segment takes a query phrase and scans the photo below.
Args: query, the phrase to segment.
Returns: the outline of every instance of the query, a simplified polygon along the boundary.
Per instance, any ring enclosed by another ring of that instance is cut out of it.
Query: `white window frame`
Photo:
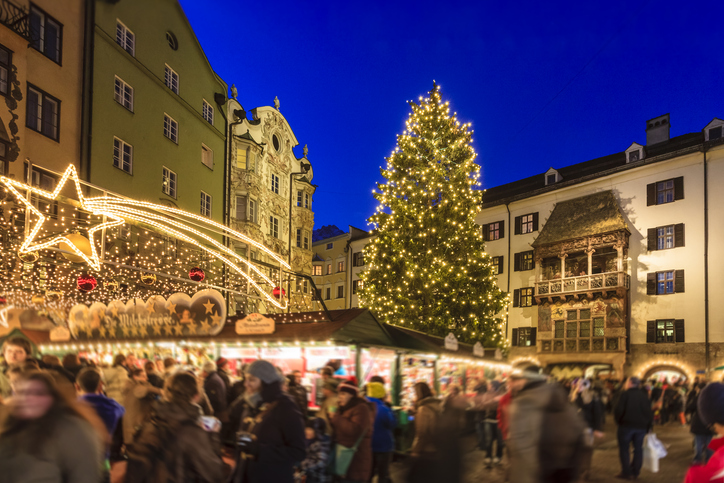
[[[309,235],[309,231],[305,230],[303,232],[303,248],[306,250],[310,249],[309,248],[309,239],[310,239]]]
[[[179,75],[176,71],[167,64],[165,64],[164,81],[165,85],[173,92],[178,95],[179,91],[180,80]]]
[[[163,193],[175,199],[177,198],[177,174],[165,166],[163,166],[162,173],[162,189]]]
[[[212,210],[212,196],[202,190],[201,189],[200,196],[200,214],[206,217],[211,218]]]
[[[133,175],[133,146],[127,143],[121,139],[114,136],[114,142],[113,165],[118,169],[124,172]],[[129,155],[130,159],[128,162],[128,169],[124,168],[126,161],[124,157],[126,154],[126,147],[130,148],[129,149]],[[118,150],[119,156],[116,155],[116,150]]]
[[[31,90],[37,97],[38,101],[38,105],[32,105],[27,99],[26,120],[26,126],[42,135],[59,142],[60,112],[61,101],[57,98],[51,95],[32,84],[27,83],[28,94]],[[50,125],[52,129],[51,135],[45,132],[45,128],[48,123],[44,117],[46,102],[50,103],[54,105],[54,117]],[[33,108],[37,109],[35,116],[36,124],[32,125],[30,122],[28,111]]]
[[[118,76],[116,74],[114,82],[114,98],[116,102],[127,109],[132,112],[134,111],[134,90],[131,86]]]
[[[257,201],[255,198],[249,197],[248,202],[247,220],[254,223],[258,223],[258,208]]]
[[[117,19],[116,34],[116,43],[122,47],[126,52],[135,57],[135,35],[124,23]]]
[[[202,163],[203,164],[208,168],[213,170],[214,167],[213,150],[209,147],[203,143],[202,144],[202,155],[201,159]],[[210,159],[210,163],[206,163],[205,157],[209,157]]]
[[[303,229],[299,228],[297,229],[296,230],[296,247],[298,248],[302,248],[302,239],[303,237],[302,230]]]
[[[323,269],[323,265],[313,265],[313,276],[322,276]]]
[[[297,199],[296,206],[298,207],[302,207],[303,199],[303,191],[301,190],[297,190]]]
[[[213,125],[214,121],[214,110],[213,106],[204,99],[203,98],[202,111],[202,116],[209,124]]]
[[[304,208],[309,209],[310,209],[310,198],[309,193],[305,192],[304,195]]]
[[[178,145],[178,131],[179,129],[178,122],[165,112],[164,115],[164,136],[166,137]]]
[[[270,188],[272,192],[276,194],[280,194],[279,188],[280,182],[280,177],[274,173],[271,173],[271,183]]]
[[[269,235],[275,238],[279,239],[279,220],[278,218],[273,216],[274,215],[270,215]]]
[[[31,5],[28,17],[30,17],[34,14],[38,16],[40,20],[40,30],[38,39],[31,38],[30,45],[31,46],[56,63],[60,65],[62,57],[62,39],[63,25],[57,20],[35,5]],[[48,53],[47,46],[46,40],[47,36],[47,26],[48,22],[54,24],[57,34],[56,44],[58,49],[57,52]],[[32,20],[29,20],[29,27],[32,38]]]
[[[521,234],[526,234],[533,233],[534,223],[534,214],[533,213],[525,215],[522,215],[521,220]]]

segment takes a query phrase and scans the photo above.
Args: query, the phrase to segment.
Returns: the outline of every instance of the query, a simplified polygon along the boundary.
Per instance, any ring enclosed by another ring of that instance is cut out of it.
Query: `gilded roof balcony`
[[[630,276],[626,273],[622,271],[610,272],[540,281],[535,283],[535,295],[540,297],[555,296],[582,293],[591,293],[603,291],[623,289],[629,289],[630,285]]]

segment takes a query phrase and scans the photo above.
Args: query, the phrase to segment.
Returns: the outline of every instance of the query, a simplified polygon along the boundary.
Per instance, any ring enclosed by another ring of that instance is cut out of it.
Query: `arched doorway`
[[[545,372],[555,379],[562,380],[567,380],[579,378],[598,379],[612,378],[615,373],[612,364],[598,363],[584,363],[573,362],[567,363],[550,364],[545,368]]]
[[[678,381],[684,382],[688,382],[689,376],[686,372],[679,367],[672,365],[661,364],[651,367],[644,373],[642,379],[645,381],[653,380],[657,382],[662,382],[665,380],[670,383],[674,383]]]

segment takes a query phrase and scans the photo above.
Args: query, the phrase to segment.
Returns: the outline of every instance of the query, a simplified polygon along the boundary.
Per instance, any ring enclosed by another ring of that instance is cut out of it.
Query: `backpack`
[[[541,482],[570,482],[576,480],[582,460],[584,449],[584,433],[586,426],[575,405],[568,402],[565,391],[559,386],[550,385],[551,394],[549,402],[545,409],[540,440],[540,460]]]

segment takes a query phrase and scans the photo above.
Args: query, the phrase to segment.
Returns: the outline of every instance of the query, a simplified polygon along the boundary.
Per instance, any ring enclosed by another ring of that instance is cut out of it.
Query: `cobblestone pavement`
[[[660,440],[668,446],[668,456],[660,461],[660,471],[654,474],[644,470],[637,481],[644,483],[682,483],[693,455],[692,442],[693,438],[688,430],[688,426],[684,427],[678,424],[670,423],[666,426],[657,426],[655,431]],[[597,443],[594,453],[591,473],[588,481],[596,483],[613,482],[620,482],[614,476],[620,472],[615,425],[609,421],[606,426],[604,439]],[[464,482],[468,483],[479,482],[503,483],[505,479],[503,466],[486,468],[483,462],[484,453],[474,449],[474,439],[466,438],[465,445],[467,449],[463,458],[466,476]],[[393,463],[391,470],[393,483],[405,483],[405,463],[401,461]]]

